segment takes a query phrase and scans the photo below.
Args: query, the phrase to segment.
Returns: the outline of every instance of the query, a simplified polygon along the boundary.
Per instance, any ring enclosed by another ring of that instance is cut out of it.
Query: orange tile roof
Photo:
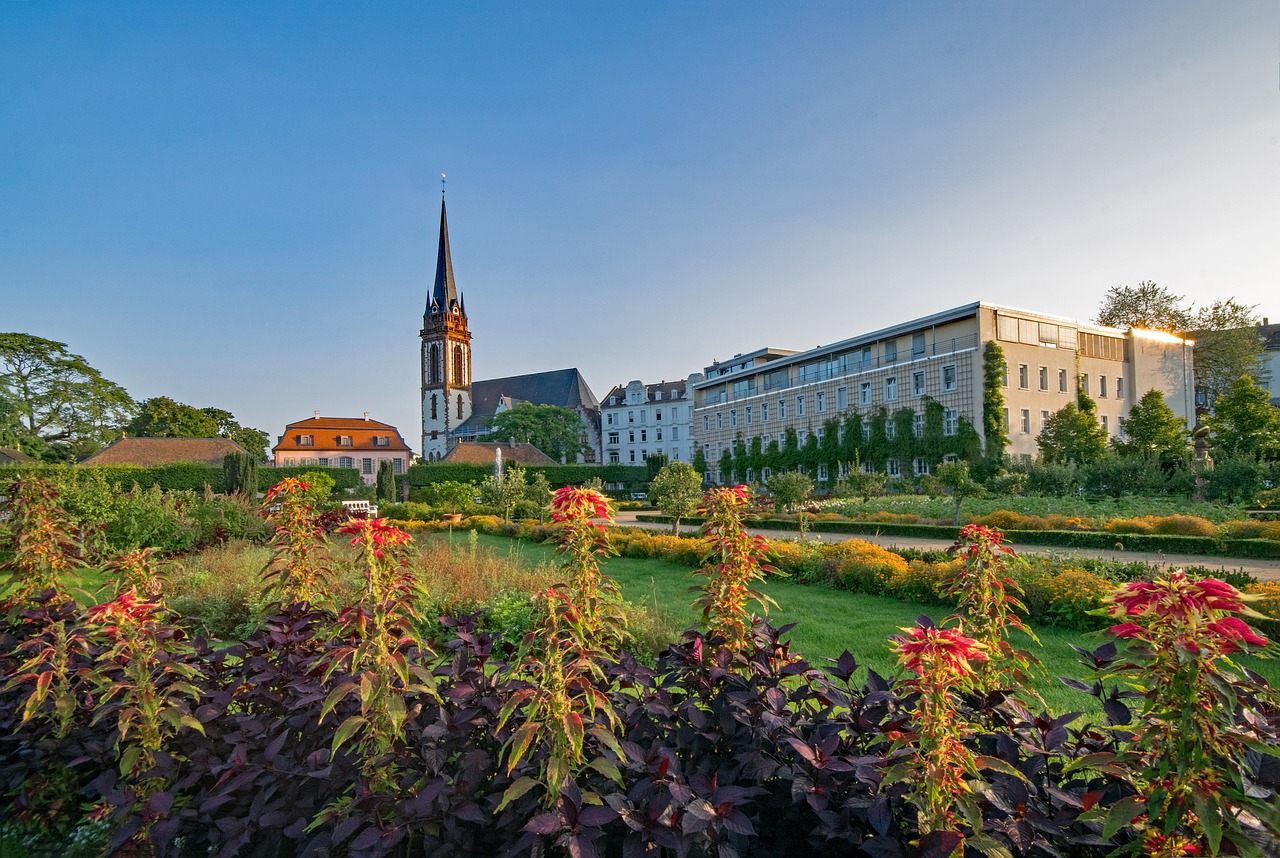
[[[395,426],[371,419],[353,418],[316,417],[288,424],[278,443],[272,448],[272,452],[291,451],[348,453],[352,451],[412,452]],[[376,445],[374,439],[378,437],[389,438],[387,445]],[[339,445],[339,438],[349,438],[352,443]],[[302,444],[302,438],[309,438],[312,443]]]
[[[246,453],[243,447],[230,439],[222,438],[133,438],[125,437],[118,440],[100,452],[83,460],[82,465],[125,464],[151,466],[182,462],[192,462],[221,465],[227,453]]]

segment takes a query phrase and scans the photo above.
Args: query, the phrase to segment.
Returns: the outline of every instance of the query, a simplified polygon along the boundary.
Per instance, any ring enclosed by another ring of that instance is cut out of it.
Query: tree
[[[471,507],[478,492],[476,484],[472,482],[452,481],[440,481],[429,484],[426,489],[428,496],[434,504],[441,506],[449,513],[454,514],[463,513]]]
[[[543,523],[550,506],[553,494],[549,481],[543,472],[537,471],[530,476],[526,485],[523,499],[537,506],[539,522]]]
[[[671,462],[664,466],[651,481],[649,491],[649,499],[665,514],[673,517],[673,534],[678,534],[681,519],[696,513],[703,499],[702,484],[702,475],[691,465],[681,462]]]
[[[952,495],[954,502],[954,524],[959,526],[962,502],[965,497],[978,495],[982,493],[982,487],[971,479],[969,467],[967,463],[960,460],[940,463],[935,469],[935,475],[940,485]]]
[[[1096,406],[1088,396],[1080,391],[1077,403],[1070,403],[1050,416],[1037,440],[1042,459],[1046,462],[1086,464],[1100,460],[1105,453],[1107,441],[1106,432],[1101,427],[1095,413]]]
[[[68,351],[66,344],[22,333],[0,333],[0,387],[16,412],[19,433],[48,444],[43,456],[51,460],[77,459],[94,453],[118,436],[117,427],[128,421],[136,406],[123,388],[104,377],[81,356]]]
[[[391,460],[380,460],[376,476],[376,500],[387,503],[394,503],[399,500],[396,488],[396,483],[393,466]]]
[[[1136,287],[1122,286],[1112,287],[1105,296],[1095,321],[1099,324],[1113,327],[1126,328],[1131,327],[1176,332],[1184,331],[1191,327],[1193,320],[1191,310],[1182,308],[1183,297],[1174,294],[1152,281],[1142,281]]]
[[[1241,376],[1217,400],[1212,414],[1206,418],[1210,431],[1215,456],[1244,457],[1266,457],[1280,455],[1280,410],[1270,404],[1268,392],[1248,376]]]
[[[984,466],[988,472],[995,472],[1004,466],[1009,439],[1003,411],[1005,402],[1001,384],[1007,371],[1007,363],[1001,346],[994,341],[988,341],[984,347],[983,413],[982,417],[985,443]]]
[[[814,488],[813,480],[804,473],[797,471],[774,473],[769,480],[766,488],[774,495],[775,511],[781,512],[789,508],[798,507],[806,501]],[[805,535],[806,529],[805,512],[801,508],[798,512],[798,521],[801,537]]]
[[[692,466],[704,479],[709,469],[705,453],[702,448],[698,448],[695,452]]]
[[[502,510],[504,521],[511,521],[511,510],[518,501],[524,499],[527,487],[525,470],[517,465],[512,464],[504,467],[500,478],[492,474],[483,480],[480,487],[480,495],[485,504]]]
[[[1142,396],[1132,407],[1128,416],[1119,418],[1119,425],[1124,437],[1118,436],[1112,440],[1112,445],[1122,457],[1154,457],[1164,466],[1171,466],[1175,463],[1186,458],[1190,451],[1190,435],[1184,421],[1173,412],[1159,391],[1152,389]]]
[[[558,461],[564,462],[573,460],[587,448],[582,439],[586,428],[579,413],[574,409],[551,405],[536,405],[526,402],[520,402],[514,407],[496,415],[490,423],[489,433],[483,439],[489,441],[522,442],[531,444]]]
[[[1257,330],[1259,320],[1254,307],[1242,304],[1232,298],[1197,310],[1194,327],[1195,351],[1194,367],[1195,387],[1205,406],[1211,408],[1218,397],[1227,390],[1236,379],[1246,375],[1256,377],[1264,351],[1264,344]]]
[[[142,402],[136,415],[124,429],[128,434],[135,437],[203,438],[224,437],[236,441],[257,461],[263,461],[269,436],[260,430],[241,426],[230,412],[216,408],[196,408],[176,401],[168,397],[155,397]]]
[[[240,494],[250,499],[256,499],[258,490],[257,473],[257,461],[251,454],[229,453],[224,458],[223,464],[224,474],[224,488],[227,494]]]

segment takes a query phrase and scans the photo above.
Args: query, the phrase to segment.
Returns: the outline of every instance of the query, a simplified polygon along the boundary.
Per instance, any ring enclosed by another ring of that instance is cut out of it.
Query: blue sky
[[[158,395],[226,409],[273,436],[314,410],[395,422],[415,449],[419,441],[418,327],[434,269],[441,172],[446,172],[454,267],[471,318],[477,378],[578,366],[599,396],[618,382],[680,378],[714,360],[767,345],[807,348],[978,299],[1089,319],[1108,287],[1151,279],[1199,304],[1233,295],[1280,319],[1280,7],[1273,2],[869,3],[108,3],[0,2],[0,327],[63,341],[140,399]]]

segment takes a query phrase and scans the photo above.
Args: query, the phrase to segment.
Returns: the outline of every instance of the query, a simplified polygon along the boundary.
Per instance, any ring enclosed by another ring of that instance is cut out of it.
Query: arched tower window
[[[460,347],[455,347],[454,352],[454,357],[453,380],[456,385],[464,385],[467,383],[464,375],[464,362],[463,349]]]
[[[462,413],[463,409],[463,402],[460,393],[456,398],[456,414],[457,418],[461,419],[463,415]]]
[[[429,384],[440,384],[440,350],[438,345],[432,344],[429,350]]]
[[[434,420],[438,419],[437,406],[438,408],[438,399],[437,394],[433,393],[431,396],[431,419]]]

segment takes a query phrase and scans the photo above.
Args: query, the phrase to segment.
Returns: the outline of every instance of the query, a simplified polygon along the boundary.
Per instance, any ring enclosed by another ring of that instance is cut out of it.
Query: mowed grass
[[[760,588],[779,604],[768,613],[774,625],[796,624],[789,634],[793,648],[819,667],[848,649],[860,664],[888,677],[898,673],[896,660],[889,648],[888,638],[923,614],[939,622],[948,613],[945,609],[811,585],[801,585],[774,578]],[[698,628],[702,616],[691,606],[697,594],[689,590],[702,580],[689,568],[664,560],[617,557],[606,560],[603,570],[619,584],[626,600],[646,604],[681,628]],[[1071,643],[1092,649],[1106,641],[1105,635],[1032,624],[1041,646],[1027,638],[1025,645],[1044,663],[1047,676],[1036,685],[1051,710],[1098,712],[1101,708],[1089,697],[1064,686],[1056,679],[1063,676],[1090,681],[1090,672],[1079,664]],[[481,535],[479,545],[535,564],[553,558],[555,546]],[[1280,685],[1280,661],[1250,658],[1247,665],[1265,676],[1272,685]]]

